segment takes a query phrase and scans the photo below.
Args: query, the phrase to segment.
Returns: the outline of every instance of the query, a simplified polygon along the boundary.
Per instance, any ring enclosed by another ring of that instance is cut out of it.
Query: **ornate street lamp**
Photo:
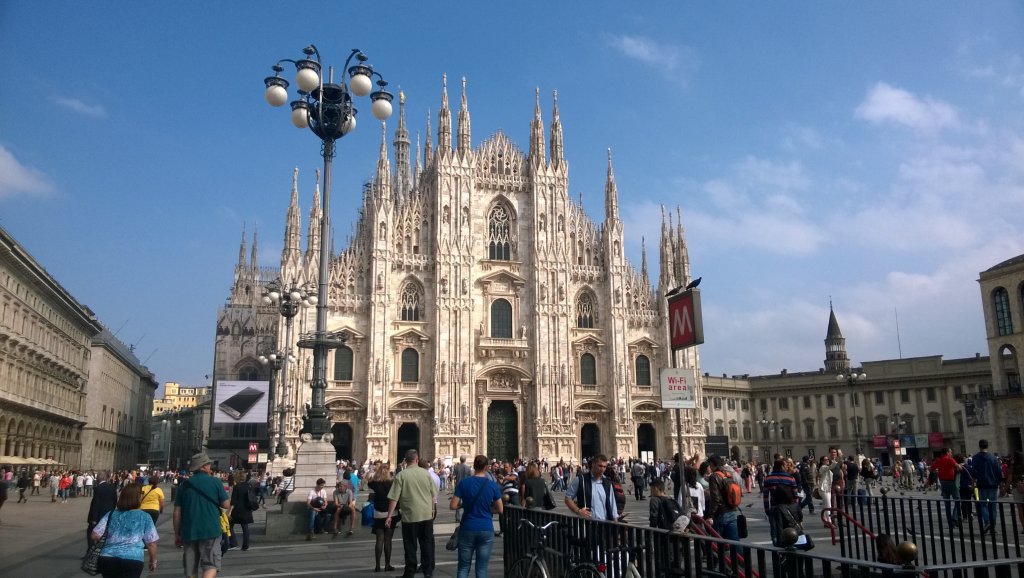
[[[836,379],[840,382],[846,381],[851,395],[852,404],[854,409],[855,452],[858,457],[862,451],[860,436],[860,417],[858,414],[858,396],[854,390],[854,386],[857,382],[867,379],[867,374],[862,371],[852,370],[847,374],[837,374]]]
[[[773,451],[778,452],[775,436],[778,424],[776,420],[767,418],[766,412],[762,410],[762,418],[756,422],[770,433],[768,441],[772,444]]]
[[[302,308],[316,305],[318,298],[312,294],[315,288],[312,283],[300,286],[293,284],[283,289],[278,279],[267,285],[262,301],[265,306],[275,306],[280,314],[285,320],[286,326],[285,343],[290,351],[293,319]],[[271,392],[275,391],[274,386],[274,376],[279,368],[281,372],[281,397],[276,402],[278,417],[277,437],[278,441],[275,451],[278,456],[286,456],[288,452],[286,440],[287,426],[287,412],[294,408],[290,405],[290,382],[288,372],[290,363],[295,361],[295,357],[290,353],[275,352],[259,356],[259,361],[265,365],[271,364]]]
[[[316,319],[316,328],[310,339],[302,339],[298,346],[313,349],[312,403],[307,412],[306,430],[317,440],[331,428],[325,403],[327,351],[339,347],[345,342],[327,334],[330,216],[329,208],[332,160],[335,154],[335,141],[355,129],[357,111],[353,106],[351,95],[362,97],[369,94],[372,102],[371,109],[374,117],[382,121],[391,116],[393,95],[385,90],[387,83],[367,62],[367,56],[357,49],[352,50],[344,66],[349,75],[349,82],[335,83],[333,67],[329,68],[329,77],[326,84],[323,79],[320,53],[312,44],[302,50],[306,57],[301,60],[282,59],[272,67],[276,75],[265,79],[267,102],[273,106],[282,106],[288,99],[288,81],[280,77],[284,61],[294,64],[299,98],[291,103],[291,121],[297,128],[309,128],[322,142],[321,152],[324,162],[324,191],[322,199],[320,246]],[[374,76],[379,89],[371,93]],[[354,59],[356,64],[349,67]]]

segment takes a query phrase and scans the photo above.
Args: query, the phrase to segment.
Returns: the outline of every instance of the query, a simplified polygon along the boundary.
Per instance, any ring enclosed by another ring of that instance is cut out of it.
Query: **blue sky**
[[[280,252],[293,167],[299,167],[302,212],[308,211],[320,145],[310,133],[291,128],[286,111],[265,105],[262,81],[278,58],[296,58],[305,44],[316,43],[328,64],[340,67],[351,48],[360,47],[391,83],[405,91],[410,128],[424,139],[427,110],[436,118],[444,72],[456,103],[460,76],[467,77],[474,145],[501,128],[525,151],[536,88],[540,88],[545,121],[550,121],[551,91],[558,90],[572,196],[582,193],[590,215],[602,219],[606,149],[612,147],[629,254],[638,265],[642,234],[654,265],[660,204],[682,207],[694,276],[702,276],[706,344],[701,349],[702,369],[713,374],[813,370],[822,366],[830,297],[855,362],[898,357],[896,311],[903,355],[969,356],[987,351],[977,273],[1024,250],[1024,6],[1012,1],[937,5],[931,2],[625,3],[325,3],[304,13],[287,3],[187,2],[154,4],[8,1],[0,5],[0,45],[5,77],[0,94],[0,223],[151,367],[159,380],[201,385],[211,370],[216,309],[227,297],[243,224],[259,227],[261,264],[273,266]],[[339,142],[332,206],[336,233],[344,240],[354,219],[361,183],[373,173],[381,133],[364,101],[358,130]]]

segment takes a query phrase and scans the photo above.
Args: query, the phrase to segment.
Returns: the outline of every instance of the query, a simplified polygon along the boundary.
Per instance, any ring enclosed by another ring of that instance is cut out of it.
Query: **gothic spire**
[[[646,249],[645,237],[642,235],[642,257],[641,272],[643,279],[649,283],[648,272],[647,254]]]
[[[237,267],[238,270],[242,270],[246,268],[246,250],[247,246],[246,239],[246,225],[247,224],[243,223],[243,230],[241,235],[241,239]]]
[[[535,91],[535,108],[534,117],[531,123],[531,131],[529,156],[531,164],[535,167],[543,167],[546,161],[544,130],[539,102],[539,87]]]
[[[426,139],[423,161],[425,166],[429,165],[429,161],[433,153],[431,118],[431,113],[428,108],[427,114]]]
[[[830,313],[827,332],[825,340],[826,349],[825,368],[827,372],[836,374],[849,373],[850,368],[850,364],[845,345],[845,339],[842,334],[830,300]]]
[[[471,141],[470,118],[468,108],[466,89],[466,78],[462,76],[462,87],[461,102],[458,120],[458,153],[462,156],[468,155],[471,149]]]
[[[420,135],[417,130],[416,147],[416,155],[415,168],[413,176],[414,177],[413,188],[417,188],[422,174]]]
[[[661,205],[662,220],[661,225],[661,241],[659,245],[660,250],[659,263],[660,278],[659,285],[667,292],[675,287],[671,266],[673,259],[672,242],[669,233],[669,226],[666,221],[666,213],[665,206]]]
[[[408,195],[412,188],[412,181],[409,134],[406,125],[404,92],[399,90],[400,107],[398,124],[395,132],[394,145],[396,160],[396,192],[402,195]]]
[[[438,116],[438,148],[439,152],[444,153],[450,150],[452,145],[451,130],[451,120],[447,89],[447,78],[445,73],[443,76],[443,85],[442,104]]]
[[[553,107],[550,140],[550,162],[553,168],[559,168],[563,165],[564,161],[562,127],[559,114],[557,89],[553,93]]]
[[[321,229],[322,213],[319,184],[320,176],[320,172],[317,168],[315,178],[315,184],[313,202],[310,210],[309,217],[306,254],[310,256],[315,252],[319,250],[320,242],[319,243]]]
[[[376,180],[377,188],[377,196],[381,199],[386,199],[390,198],[391,189],[390,176],[390,164],[387,152],[386,122],[381,121],[382,133],[382,138],[380,148],[380,152],[377,164]]]
[[[258,270],[258,223],[254,223],[254,229],[252,243],[251,256],[250,261],[250,265],[255,275]]]
[[[616,221],[619,219],[618,196],[617,186],[614,179],[612,164],[612,155],[610,147],[608,150],[608,160],[605,191],[606,215],[606,221]]]
[[[286,221],[284,245],[282,253],[282,262],[287,261],[290,255],[298,255],[300,242],[300,232],[301,220],[298,200],[297,179],[299,170],[296,166],[293,171],[293,183],[290,202],[286,215]]]

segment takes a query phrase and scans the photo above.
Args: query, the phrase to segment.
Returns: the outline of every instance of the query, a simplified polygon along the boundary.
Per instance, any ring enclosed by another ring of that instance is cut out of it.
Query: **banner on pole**
[[[662,407],[666,409],[697,409],[696,399],[697,370],[688,368],[665,368],[660,371],[661,385]]]

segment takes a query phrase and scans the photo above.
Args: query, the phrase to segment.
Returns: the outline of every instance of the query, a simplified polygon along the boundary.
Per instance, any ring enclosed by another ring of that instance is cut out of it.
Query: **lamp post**
[[[271,106],[282,106],[288,99],[288,81],[280,77],[283,62],[292,63],[296,69],[296,80],[299,98],[291,103],[291,121],[298,128],[309,128],[322,142],[321,154],[324,161],[324,189],[322,201],[317,303],[315,333],[300,341],[299,346],[313,349],[312,403],[307,413],[306,428],[314,439],[319,439],[331,428],[325,403],[327,350],[342,346],[345,341],[327,333],[330,218],[329,208],[332,160],[335,154],[335,141],[352,131],[356,125],[356,114],[351,95],[362,97],[369,95],[372,102],[371,109],[374,117],[382,121],[391,116],[393,95],[385,90],[388,82],[367,63],[367,56],[358,49],[352,49],[344,66],[349,75],[349,82],[335,83],[333,67],[329,68],[329,77],[326,84],[323,79],[320,52],[312,44],[303,49],[305,57],[301,60],[281,59],[272,68],[276,74],[265,79],[265,98]],[[373,86],[373,76],[379,89],[371,93]],[[354,58],[356,64],[350,67]]]
[[[775,434],[778,424],[775,419],[768,419],[766,411],[762,411],[762,418],[756,422],[761,425],[763,429],[767,430],[770,433],[768,441],[772,444],[772,449],[777,452],[778,450],[775,441]]]
[[[275,280],[266,287],[262,301],[264,305],[276,307],[279,313],[285,320],[286,330],[285,335],[286,353],[278,351],[259,356],[259,361],[265,365],[271,364],[271,391],[275,391],[274,386],[274,377],[277,371],[281,369],[281,399],[275,400],[278,416],[277,437],[278,441],[275,451],[278,456],[286,456],[288,452],[286,440],[287,426],[287,412],[294,408],[290,404],[291,390],[290,392],[289,367],[290,363],[295,361],[295,357],[290,353],[293,319],[303,307],[314,306],[319,300],[312,293],[314,289],[312,283],[300,286],[293,284],[283,288],[279,281]]]
[[[836,377],[838,381],[847,383],[851,396],[852,403],[854,410],[855,454],[860,457],[862,449],[860,438],[860,417],[858,414],[858,397],[854,389],[854,385],[859,381],[866,380],[867,374],[862,371],[852,370],[847,374],[838,374]]]
[[[170,471],[171,453],[173,445],[172,441],[172,433],[175,428],[173,426],[181,424],[180,419],[171,420],[165,417],[162,421],[164,425],[166,440],[166,469]]]

